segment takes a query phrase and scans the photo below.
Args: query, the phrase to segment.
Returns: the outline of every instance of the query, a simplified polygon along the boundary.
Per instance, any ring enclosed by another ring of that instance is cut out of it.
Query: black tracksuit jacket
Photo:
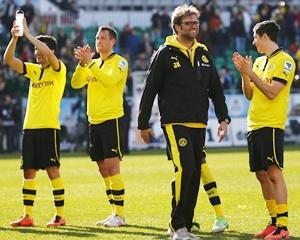
[[[177,47],[170,45],[163,45],[154,55],[147,73],[143,92],[139,108],[138,125],[138,129],[145,129],[149,128],[149,121],[151,114],[152,107],[154,99],[158,94],[158,102],[161,118],[161,124],[180,123],[200,123],[207,124],[208,119],[209,97],[214,105],[216,115],[219,122],[229,118],[228,111],[221,83],[216,69],[212,59],[207,50],[199,44],[195,50],[194,63],[194,67],[191,63],[190,59]]]

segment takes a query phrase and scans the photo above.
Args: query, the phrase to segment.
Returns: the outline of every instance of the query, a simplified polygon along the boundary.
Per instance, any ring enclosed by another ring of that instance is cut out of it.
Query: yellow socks
[[[105,177],[107,178],[103,178],[103,182],[105,191],[107,196],[112,209],[112,215],[114,215],[115,214],[114,209],[114,203],[112,193],[112,191],[110,187],[110,177]]]
[[[277,210],[276,225],[278,227],[287,227],[288,223],[288,211],[287,204],[277,204],[277,208],[276,212]]]
[[[33,213],[33,209],[34,201],[36,197],[36,180],[34,179],[24,179],[23,182],[22,190],[23,194],[24,215],[24,216],[27,215],[30,217],[32,217]]]
[[[123,218],[125,217],[124,212],[124,193],[125,193],[123,180],[122,179],[119,173],[118,175],[110,176],[111,190],[114,204],[115,214]]]
[[[209,168],[207,163],[203,163],[201,166],[201,177],[203,184],[203,186],[208,196],[209,200],[211,204],[214,208],[215,212],[215,214],[217,217],[224,218],[225,216],[222,209],[221,202],[217,189],[216,181],[215,181],[214,177],[211,172]]]
[[[276,224],[276,211],[277,213],[276,206],[276,201],[274,200],[265,200],[267,209],[269,214],[271,218],[271,224],[275,226]]]
[[[61,216],[59,217],[64,217],[64,193],[65,193],[63,181],[61,177],[58,177],[58,178],[51,180],[52,187],[53,189],[54,201],[56,208],[56,215]]]

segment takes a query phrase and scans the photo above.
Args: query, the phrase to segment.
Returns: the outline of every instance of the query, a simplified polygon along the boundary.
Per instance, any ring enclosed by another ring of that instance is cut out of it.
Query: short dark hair
[[[270,20],[268,20],[266,21],[260,22],[255,25],[253,29],[253,32],[257,34],[261,37],[264,35],[262,34],[267,34],[272,41],[277,42],[278,36],[280,30],[280,26],[274,21]]]
[[[200,17],[200,13],[198,9],[195,6],[191,5],[184,4],[175,8],[172,14],[171,20],[172,24],[172,27],[175,34],[176,32],[174,24],[175,25],[181,24],[182,18],[183,18],[187,16],[194,15],[198,18]]]
[[[117,31],[113,28],[109,26],[100,26],[98,29],[99,33],[100,31],[104,31],[105,30],[109,32],[109,34],[110,38],[112,38],[116,40],[117,40]]]
[[[45,35],[38,35],[40,36],[35,37],[39,40],[44,43],[52,50],[56,51],[57,47],[57,41],[53,36]]]

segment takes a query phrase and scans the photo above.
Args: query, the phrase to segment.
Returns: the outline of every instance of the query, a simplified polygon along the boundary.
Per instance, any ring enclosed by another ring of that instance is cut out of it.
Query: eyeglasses
[[[181,22],[181,24],[191,27],[189,26],[198,25],[201,23],[198,21],[188,21],[184,22]]]

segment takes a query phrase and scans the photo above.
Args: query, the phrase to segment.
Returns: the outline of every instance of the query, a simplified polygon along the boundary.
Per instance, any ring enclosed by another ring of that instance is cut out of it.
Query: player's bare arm
[[[244,67],[243,69],[244,59],[250,68],[252,68],[252,60],[251,56],[242,57],[239,53],[235,52],[234,53],[232,59],[236,68],[237,68],[240,73],[242,80],[242,89],[245,96],[248,100],[250,100],[252,99],[253,91],[251,80],[247,74],[245,72]]]
[[[18,38],[17,34],[19,30],[14,21],[11,31],[11,33],[12,37],[7,47],[3,57],[4,63],[9,65],[13,70],[19,73],[23,73],[23,62],[15,56],[16,45],[18,40]]]
[[[24,31],[24,35],[36,48],[42,55],[46,56],[50,64],[54,70],[59,70],[60,65],[58,60],[54,52],[54,50],[52,50],[44,43],[39,40],[30,33],[27,23],[25,18],[24,17],[23,23]]]

